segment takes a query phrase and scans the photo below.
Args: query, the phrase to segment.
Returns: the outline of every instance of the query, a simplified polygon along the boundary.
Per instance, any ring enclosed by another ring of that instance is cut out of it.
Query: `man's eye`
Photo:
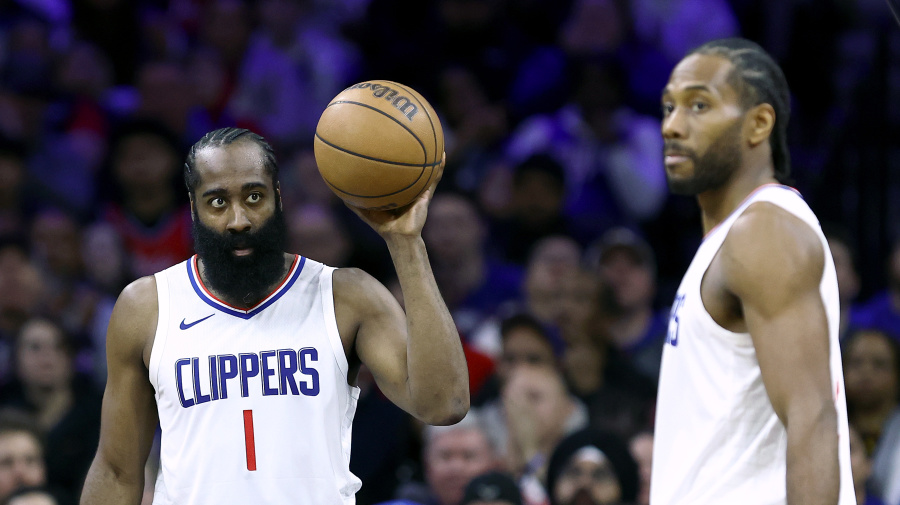
[[[220,208],[225,206],[225,201],[222,197],[218,197],[216,198],[215,198],[210,201],[210,205],[215,208]]]
[[[692,109],[696,112],[702,111],[708,109],[708,105],[706,103],[702,102],[694,102],[692,105]]]
[[[253,193],[248,196],[247,201],[250,203],[257,203],[261,200],[262,196],[258,193]]]
[[[674,107],[671,103],[663,103],[661,107],[661,111],[664,117],[665,116],[669,114],[673,111]]]

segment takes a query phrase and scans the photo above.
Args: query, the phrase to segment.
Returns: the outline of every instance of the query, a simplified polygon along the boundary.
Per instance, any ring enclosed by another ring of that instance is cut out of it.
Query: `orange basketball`
[[[339,93],[324,110],[318,122],[314,140],[314,152],[320,174],[335,194],[353,206],[370,209],[390,209],[402,207],[410,203],[429,186],[441,161],[444,150],[444,138],[442,128],[434,109],[417,91],[396,82],[375,80],[356,84]]]

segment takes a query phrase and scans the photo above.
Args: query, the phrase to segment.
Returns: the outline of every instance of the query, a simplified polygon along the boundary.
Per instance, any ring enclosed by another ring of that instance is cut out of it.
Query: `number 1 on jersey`
[[[243,412],[246,453],[247,467],[248,471],[256,471],[256,463],[255,446],[253,420],[252,410],[244,410]]]

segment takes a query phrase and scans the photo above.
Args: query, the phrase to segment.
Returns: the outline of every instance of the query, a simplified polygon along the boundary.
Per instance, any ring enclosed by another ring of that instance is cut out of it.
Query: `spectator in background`
[[[576,231],[565,214],[566,176],[563,168],[557,160],[546,154],[534,154],[516,165],[513,170],[508,207],[505,218],[497,222],[491,234],[493,245],[505,253],[506,259],[514,263],[524,264],[530,252],[541,239],[554,235],[565,234],[578,238]]]
[[[588,425],[588,415],[586,407],[568,391],[562,374],[557,367],[535,366],[526,365],[516,369],[505,383],[501,392],[501,410],[489,416],[485,412],[491,437],[499,444],[501,456],[505,456],[508,470],[521,478],[532,478],[542,482],[545,475],[547,462],[553,449],[565,435],[584,428]]]
[[[439,288],[461,333],[466,337],[480,324],[495,313],[502,304],[517,299],[521,287],[523,274],[520,268],[499,261],[489,256],[486,249],[489,236],[486,225],[475,204],[460,193],[438,192],[434,197],[429,208],[429,219],[423,231],[423,237],[429,249],[429,255]]]
[[[872,473],[872,457],[866,452],[865,445],[860,434],[853,424],[849,424],[849,431],[850,456],[851,464],[851,470],[856,498],[858,505],[885,505],[883,501],[874,494],[868,491],[868,480]]]
[[[113,186],[108,189],[108,202],[102,214],[102,220],[112,225],[124,242],[125,248],[131,259],[131,279],[150,274],[190,257],[192,250],[190,209],[181,180],[182,150],[178,139],[169,129],[154,121],[139,120],[124,124],[117,130],[111,143],[109,168]]]
[[[347,230],[331,208],[315,204],[307,204],[298,207],[291,211],[288,220],[288,251],[303,251],[305,257],[336,267],[348,267],[352,251],[352,243]]]
[[[897,408],[900,391],[900,356],[897,344],[884,332],[877,330],[861,330],[853,331],[845,342],[843,352],[844,374],[848,408],[848,419],[858,430],[864,442],[867,454],[872,455],[878,446],[886,422]]]
[[[626,438],[648,425],[652,403],[655,398],[656,383],[642,375],[634,368],[629,359],[612,344],[605,323],[607,317],[606,310],[602,305],[601,283],[594,271],[582,268],[571,271],[567,276],[562,299],[567,300],[559,324],[566,344],[562,357],[562,369],[572,393],[587,406],[591,426],[615,433]]]
[[[563,350],[564,344],[552,328],[545,325],[527,313],[516,313],[500,320],[501,349],[496,361],[495,371],[487,380],[477,396],[472,401],[472,405],[480,407],[497,402],[504,383],[517,368],[524,366],[538,366],[559,367],[559,355]]]
[[[118,293],[126,286],[131,277],[130,258],[126,253],[122,239],[111,224],[96,221],[85,229],[81,246],[81,254],[84,266],[85,281],[95,291],[99,298],[94,306],[94,312],[91,326],[86,329],[90,353],[87,357],[87,365],[92,371],[96,385],[103,388],[106,382],[107,372],[107,364],[102,352],[97,352],[106,348],[106,331]]]
[[[92,460],[99,438],[101,394],[89,379],[74,372],[71,342],[61,327],[45,319],[32,319],[24,325],[16,341],[16,379],[0,389],[0,405],[22,411],[34,417],[37,426],[45,436],[47,472],[48,481],[64,490],[69,496],[78,496],[85,476]]]
[[[459,505],[463,498],[466,485],[475,477],[490,471],[502,468],[502,463],[484,427],[477,411],[471,409],[466,417],[457,424],[448,426],[425,426],[423,433],[423,468],[427,485],[423,487],[414,483],[410,483],[400,487],[395,498],[408,500],[428,505]]]
[[[45,485],[47,481],[42,438],[40,431],[36,429],[31,419],[19,413],[3,410],[0,414],[0,502],[6,500],[18,489],[23,487]]]
[[[31,255],[41,270],[47,286],[47,295],[43,302],[44,306],[43,315],[58,321],[76,342],[76,350],[80,353],[85,350],[84,358],[90,360],[88,345],[92,331],[99,327],[105,328],[108,323],[108,311],[116,299],[93,286],[86,278],[82,250],[82,228],[71,216],[55,209],[45,209],[36,216],[31,225]],[[114,262],[115,258],[104,258],[100,261]]]
[[[471,480],[466,487],[463,499],[460,505],[523,505],[521,493],[515,480],[508,474],[495,471],[480,475]]]
[[[860,441],[866,457],[871,460],[872,466],[869,487],[873,494],[888,503],[900,503],[900,431],[900,409],[897,404],[900,391],[900,350],[894,340],[880,330],[853,330],[844,344],[844,368],[849,420]],[[854,440],[851,433],[851,449]]]
[[[622,359],[603,339],[593,336],[592,338],[578,341],[567,345],[563,360],[563,371],[574,395],[587,407],[590,426],[627,438],[648,426],[650,422],[655,389],[652,383],[646,381],[626,363],[618,363]]]
[[[660,364],[668,326],[668,310],[655,310],[654,305],[656,293],[656,273],[654,253],[648,243],[637,234],[626,228],[618,227],[605,232],[586,254],[587,260],[599,275],[605,288],[603,310],[598,322],[614,347],[632,364],[637,371],[654,383],[658,383]]]
[[[78,140],[67,133],[66,115],[62,113],[58,102],[60,91],[54,82],[54,64],[57,58],[50,43],[50,27],[46,21],[35,15],[21,15],[9,20],[4,39],[4,55],[0,67],[0,134],[21,143],[26,147],[26,165],[34,191],[34,197],[39,204],[49,204],[66,209],[82,218],[90,215],[95,198],[94,179],[96,156],[84,156],[90,152],[83,149]]]
[[[0,387],[14,376],[13,351],[15,340],[25,322],[44,310],[43,303],[47,295],[47,286],[40,271],[27,255],[23,246],[13,242],[0,246]]]
[[[535,245],[529,255],[522,287],[518,299],[498,307],[496,315],[475,328],[469,336],[469,342],[478,350],[492,357],[498,357],[501,347],[500,320],[505,316],[521,312],[528,312],[543,324],[552,327],[555,331],[559,331],[559,324],[566,316],[566,301],[565,296],[569,275],[579,269],[582,251],[578,243],[570,237],[562,235],[555,235],[543,239]]]
[[[825,225],[823,228],[835,266],[838,284],[839,298],[841,310],[839,335],[841,342],[846,338],[850,329],[851,315],[851,309],[860,290],[860,280],[856,267],[856,255],[848,234],[840,228]]]
[[[436,106],[440,112],[445,138],[445,148],[447,155],[447,165],[441,182],[467,194],[478,194],[482,192],[486,176],[502,156],[502,145],[508,135],[510,122],[505,104],[496,98],[489,96],[486,85],[476,72],[461,65],[451,64],[441,70]]]
[[[663,148],[657,120],[651,117],[639,115],[625,105],[625,75],[619,63],[609,56],[592,56],[576,60],[572,65],[574,87],[571,101],[553,114],[537,116],[524,121],[513,133],[508,149],[508,157],[512,163],[518,163],[535,153],[544,152],[552,155],[561,163],[565,171],[566,191],[565,212],[581,235],[593,238],[613,225],[645,221],[656,217],[666,199],[665,175],[659,153]]]
[[[850,317],[850,327],[855,328],[867,328],[878,329],[886,333],[896,340],[900,341],[900,237],[894,241],[887,261],[886,268],[887,288],[876,294],[867,301],[853,308]]]
[[[72,147],[80,159],[84,160],[89,170],[94,174],[101,167],[106,150],[110,129],[111,115],[115,112],[112,107],[110,90],[113,82],[112,68],[109,61],[98,47],[88,42],[79,40],[73,42],[60,57],[55,74],[55,83],[61,95],[54,105],[54,109],[59,109],[64,116],[61,126],[65,139]]]
[[[572,433],[560,442],[554,450],[550,460],[547,472],[547,488],[551,505],[574,505],[586,502],[601,505],[633,504],[637,496],[639,485],[638,468],[628,449],[627,445],[620,437],[592,429]]]
[[[256,12],[259,25],[250,35],[238,72],[230,108],[238,118],[252,118],[273,142],[276,147],[289,147],[312,139],[320,114],[334,96],[358,77],[360,64],[355,48],[341,36],[339,29],[326,18],[317,15],[313,2],[306,0],[263,0],[256,3]]]

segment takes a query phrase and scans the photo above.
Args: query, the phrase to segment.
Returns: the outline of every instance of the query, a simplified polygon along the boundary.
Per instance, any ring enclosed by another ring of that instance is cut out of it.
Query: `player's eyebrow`
[[[214,188],[206,191],[200,196],[205,197],[203,198],[210,196],[227,194],[227,191],[223,188]]]
[[[243,192],[255,189],[265,189],[268,187],[262,182],[250,182],[243,184],[241,188]],[[213,188],[206,191],[200,196],[204,197],[222,195],[227,194],[227,189],[219,187],[221,188]]]
[[[705,84],[692,84],[679,89],[678,91],[684,92],[689,91],[697,91],[712,92],[711,88]],[[663,91],[662,95],[664,96],[673,92],[672,88],[668,85]]]

